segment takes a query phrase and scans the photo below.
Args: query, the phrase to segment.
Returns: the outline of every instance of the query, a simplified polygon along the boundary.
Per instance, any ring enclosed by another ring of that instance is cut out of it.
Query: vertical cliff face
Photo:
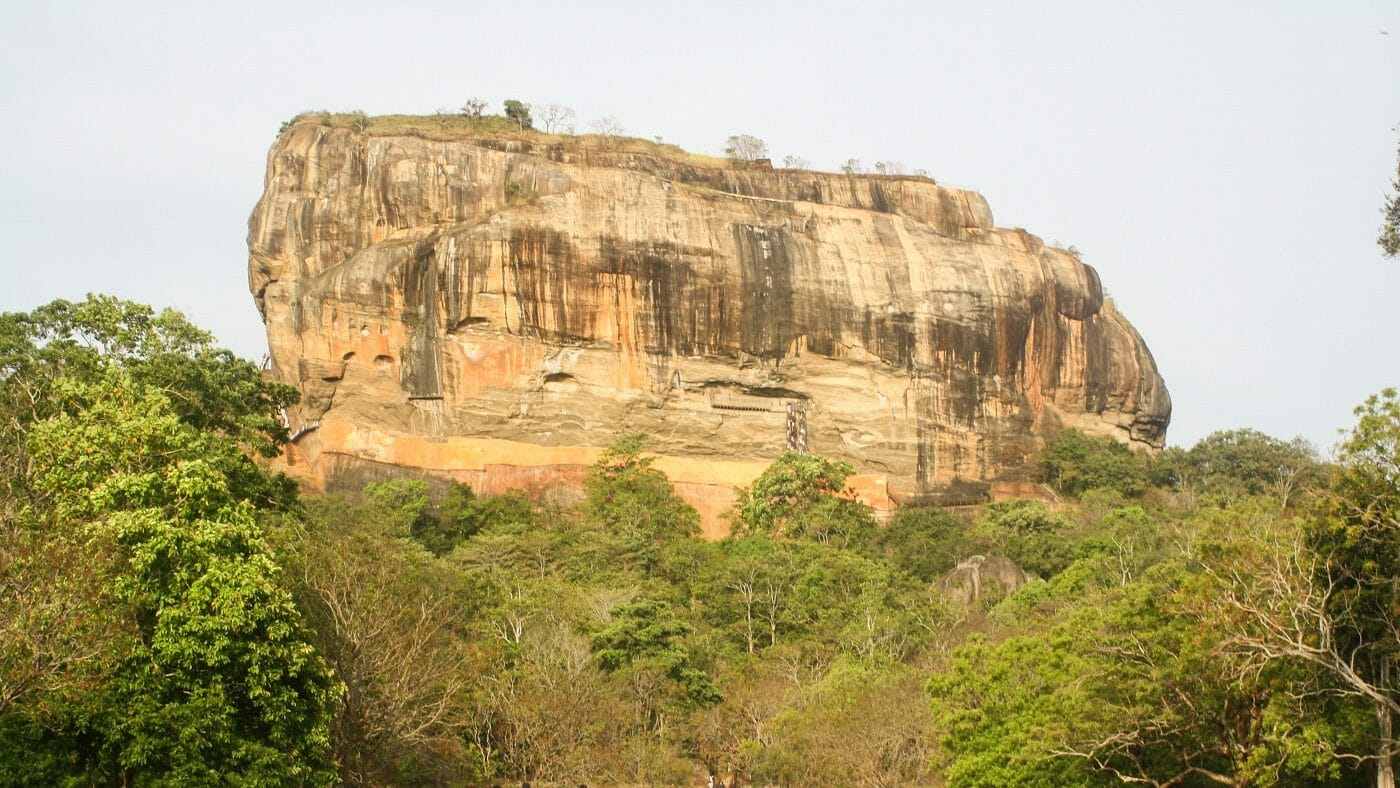
[[[1023,230],[997,229],[981,195],[914,179],[704,166],[657,148],[609,149],[583,138],[546,142],[485,136],[438,140],[301,122],[282,134],[269,155],[265,192],[250,220],[250,285],[267,323],[274,373],[304,391],[292,427],[309,426],[288,455],[289,466],[319,485],[357,484],[383,466],[405,466],[466,480],[489,491],[519,485],[538,493],[567,490],[600,449],[625,430],[647,431],[665,469],[717,529],[732,486],[746,483],[791,442],[852,463],[862,475],[856,485],[871,501],[914,500],[1022,478],[1045,438],[1068,426],[1145,447],[1161,447],[1170,413],[1169,397],[1142,338],[1105,299],[1095,270]]]

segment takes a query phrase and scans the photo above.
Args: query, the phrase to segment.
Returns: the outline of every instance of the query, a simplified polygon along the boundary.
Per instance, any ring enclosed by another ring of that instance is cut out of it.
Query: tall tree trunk
[[[1393,723],[1391,710],[1384,706],[1378,706],[1377,710],[1379,733],[1379,745],[1376,782],[1377,788],[1395,788],[1395,781],[1393,765]]]
[[[1383,704],[1377,704],[1378,730],[1379,742],[1376,781],[1377,788],[1395,788],[1395,782],[1393,762],[1393,714],[1391,708]],[[1388,692],[1390,688],[1390,680],[1391,664],[1389,655],[1382,655],[1380,662],[1380,684],[1382,691]]]

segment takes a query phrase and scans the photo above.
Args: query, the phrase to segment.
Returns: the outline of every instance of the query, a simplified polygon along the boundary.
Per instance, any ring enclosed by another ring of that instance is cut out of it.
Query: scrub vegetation
[[[700,541],[698,516],[652,464],[643,435],[622,435],[589,472],[575,507],[542,509],[518,493],[485,497],[460,484],[442,493],[410,477],[372,484],[355,500],[304,495],[264,463],[289,438],[278,413],[296,397],[176,314],[101,296],[0,318],[0,784],[434,784],[589,783],[852,785],[1389,785],[1399,696],[1395,667],[1400,639],[1400,398],[1389,389],[1367,400],[1329,462],[1306,444],[1239,429],[1149,457],[1103,439],[1067,431],[1045,449],[1038,469],[1062,500],[999,502],[973,508],[905,508],[884,524],[845,491],[850,466],[816,456],[786,453],[739,495],[730,539]],[[976,555],[1014,561],[1029,578],[1016,589],[988,579],[969,602],[946,579]]]
[[[349,129],[371,137],[405,135],[444,141],[468,139],[494,139],[502,142],[517,141],[536,146],[558,146],[581,152],[585,150],[605,151],[610,154],[633,153],[655,156],[699,167],[728,168],[732,163],[726,158],[688,152],[678,146],[643,138],[627,136],[620,122],[611,116],[596,119],[590,126],[592,133],[575,134],[573,125],[551,121],[549,132],[536,127],[530,106],[516,102],[504,114],[475,113],[475,105],[470,105],[457,112],[442,111],[432,115],[368,115],[363,112],[333,112],[322,110],[304,112],[283,123],[279,133],[286,133],[299,125]],[[569,108],[557,107],[560,114]]]
[[[508,144],[525,145],[583,156],[601,154],[616,158],[626,154],[648,156],[695,167],[714,169],[772,169],[768,143],[750,134],[729,135],[721,145],[722,156],[693,153],[676,145],[663,142],[661,137],[646,138],[629,135],[619,119],[608,114],[594,119],[585,126],[592,133],[580,133],[574,109],[556,103],[530,104],[512,98],[503,102],[500,115],[487,112],[488,103],[481,99],[469,99],[457,110],[440,109],[432,115],[370,115],[362,111],[336,112],[309,109],[280,124],[279,135],[298,127],[344,128],[369,137],[406,135],[441,141],[480,140],[497,145]],[[895,160],[877,162],[870,174],[854,158],[841,166],[841,172],[897,180],[917,180],[936,183],[928,171],[921,168],[912,170]],[[792,171],[813,171],[812,162],[798,155],[787,155],[781,160],[782,169]]]

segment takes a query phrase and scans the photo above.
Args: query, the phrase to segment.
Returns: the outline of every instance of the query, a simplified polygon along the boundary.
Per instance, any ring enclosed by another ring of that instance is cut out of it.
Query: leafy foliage
[[[665,603],[658,600],[647,600],[628,604],[612,612],[612,622],[592,638],[592,648],[599,665],[606,671],[636,670],[656,670],[678,685],[687,701],[699,705],[709,705],[721,702],[722,696],[703,672],[694,666],[689,653],[678,641],[693,631],[691,627],[678,619]]]
[[[584,516],[590,521],[612,530],[638,549],[672,538],[698,535],[700,531],[699,516],[695,509],[681,500],[665,475],[651,467],[655,459],[644,455],[645,434],[635,433],[623,437],[606,450],[596,464],[590,468],[584,482]]]
[[[295,388],[265,380],[256,366],[212,345],[212,335],[190,324],[182,315],[169,308],[157,314],[151,307],[110,297],[89,295],[83,302],[55,301],[28,314],[9,314],[0,319],[0,374],[7,383],[28,389],[36,407],[46,403],[44,387],[59,375],[87,380],[112,364],[122,369],[137,382],[157,388],[167,396],[172,411],[197,431],[215,433],[266,457],[274,456],[288,436],[277,411],[297,400]]]
[[[1309,650],[1299,655],[1320,663],[1349,694],[1369,700],[1378,721],[1378,757],[1388,765],[1393,755],[1394,718],[1400,714],[1400,671],[1395,663],[1400,650],[1400,397],[1394,389],[1385,389],[1356,408],[1357,424],[1337,447],[1338,473],[1328,501],[1333,516],[1319,518],[1308,532],[1310,548],[1318,557],[1310,583],[1288,585],[1290,604],[1315,613],[1315,620],[1326,622],[1319,632],[1311,630],[1300,640]]]
[[[502,528],[523,532],[528,531],[539,523],[540,517],[533,504],[520,492],[514,491],[484,498],[477,497],[470,487],[464,484],[457,484],[450,489],[440,509],[440,528],[452,545],[458,544],[489,527]]]
[[[503,106],[505,117],[514,122],[521,131],[533,128],[533,121],[531,117],[531,106],[516,99],[506,99]]]
[[[736,534],[765,533],[809,538],[824,542],[834,541],[847,546],[867,546],[874,540],[873,522],[866,507],[841,496],[847,478],[855,471],[849,464],[820,456],[787,451],[757,478],[751,486],[738,490],[735,507],[737,518],[734,528]]]
[[[257,505],[287,505],[289,487],[252,464],[242,450],[275,445],[274,413],[279,394],[244,375],[243,362],[207,348],[208,338],[171,311],[154,317],[148,309],[112,299],[91,298],[80,306],[61,301],[26,316],[7,316],[5,387],[28,395],[27,407],[8,413],[27,463],[28,516],[38,532],[9,534],[17,541],[75,547],[89,554],[93,581],[107,610],[84,608],[83,596],[60,608],[109,619],[98,628],[131,635],[102,641],[107,653],[81,667],[102,666],[82,684],[74,684],[62,664],[53,667],[55,695],[37,694],[0,712],[0,726],[11,733],[0,752],[4,772],[27,781],[53,782],[66,773],[87,773],[111,780],[210,782],[234,772],[256,782],[326,782],[330,780],[329,723],[336,690],[335,680],[311,645],[254,517]],[[232,379],[268,394],[238,402],[210,392],[208,412],[195,406],[204,385],[222,385]]]
[[[999,644],[975,637],[955,650],[950,669],[929,681],[936,717],[946,724],[947,775],[952,785],[1115,783],[1125,781],[1174,784],[1194,777],[1220,783],[1318,783],[1340,778],[1336,745],[1347,740],[1348,709],[1307,707],[1319,699],[1284,689],[1307,681],[1279,666],[1261,672],[1247,663],[1223,658],[1215,648],[1224,635],[1189,613],[1193,579],[1182,563],[1167,563],[1139,581],[1123,586],[1086,590],[1095,603],[1072,613],[1048,632],[1013,637]]]
[[[1054,751],[1055,743],[1067,738],[1063,726],[1075,718],[1067,710],[1080,711],[1085,704],[1073,679],[1087,672],[1063,641],[1036,637],[1015,638],[997,646],[983,636],[974,636],[954,653],[949,668],[931,677],[927,690],[933,702],[936,726],[946,732],[943,741],[946,775],[950,785],[983,786],[1026,785],[1056,786],[1089,784],[1089,768],[1082,759],[1058,756]]]
[[[902,507],[880,534],[880,546],[892,566],[922,580],[931,582],[954,567],[958,561],[975,552],[974,543],[968,532],[968,525],[959,517],[939,507]]]
[[[1128,496],[1137,496],[1146,491],[1148,485],[1145,455],[1136,453],[1120,442],[1106,437],[1090,437],[1077,430],[1065,430],[1048,443],[1038,459],[1040,478],[1062,494],[1076,497],[1089,490],[1100,488],[1112,489]]]
[[[175,315],[99,296],[0,319],[0,783],[254,783],[289,784],[687,783],[700,774],[749,783],[1017,785],[1384,784],[1393,755],[1400,497],[1400,397],[1388,389],[1364,403],[1331,468],[1305,445],[1239,429],[1151,459],[1073,432],[1060,436],[1041,459],[1046,477],[1074,501],[999,501],[964,517],[939,508],[904,509],[883,527],[845,489],[851,466],[820,457],[786,453],[737,496],[730,539],[699,541],[699,515],[681,499],[636,435],[624,436],[589,469],[578,506],[538,508],[520,493],[480,497],[471,488],[400,479],[367,486],[362,503],[305,497],[252,462],[285,439],[277,412],[292,397]],[[1043,578],[975,609],[947,601],[935,581],[969,552],[1006,556]]]
[[[986,553],[1005,555],[1028,572],[1045,577],[1053,576],[1068,566],[1079,554],[1071,535],[1074,525],[1068,518],[1037,501],[1013,500],[988,505],[974,528],[974,536]]]
[[[1206,502],[1224,505],[1247,496],[1276,495],[1285,507],[1295,491],[1321,486],[1326,480],[1323,467],[1314,448],[1301,438],[1284,441],[1252,429],[1213,432],[1186,451],[1176,448],[1164,452],[1152,461],[1150,473],[1155,483],[1192,493]]]
[[[388,519],[403,521],[405,534],[421,538],[425,531],[433,527],[435,519],[430,511],[432,507],[427,482],[418,479],[401,478],[367,484],[363,491],[367,499],[376,507],[382,510]]]

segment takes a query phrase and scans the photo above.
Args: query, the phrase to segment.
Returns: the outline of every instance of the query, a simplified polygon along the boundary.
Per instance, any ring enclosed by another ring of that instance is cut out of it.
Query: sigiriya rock
[[[1034,456],[1047,439],[1066,426],[1148,448],[1162,447],[1171,409],[1169,395],[1143,338],[1107,300],[1094,269],[1024,230],[998,228],[983,197],[915,176],[831,174],[728,163],[637,140],[409,128],[308,116],[284,129],[269,153],[264,193],[249,220],[250,286],[267,325],[272,374],[302,390],[284,466],[314,487],[346,489],[401,470],[464,481],[485,493],[520,487],[538,497],[569,496],[601,450],[625,432],[644,431],[660,467],[704,516],[708,535],[720,535],[732,495],[790,446],[849,461],[854,492],[875,506],[962,498],[1028,479]]]

